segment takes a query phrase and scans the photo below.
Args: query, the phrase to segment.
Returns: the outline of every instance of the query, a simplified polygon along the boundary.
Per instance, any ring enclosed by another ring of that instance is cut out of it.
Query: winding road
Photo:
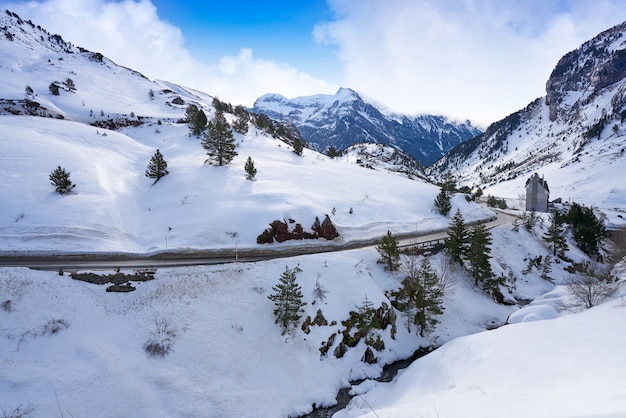
[[[0,267],[24,267],[42,270],[110,270],[118,268],[125,269],[148,269],[155,268],[221,264],[237,262],[251,262],[290,257],[301,255],[350,250],[376,246],[380,238],[342,243],[332,243],[297,246],[283,246],[248,249],[238,249],[232,248],[213,250],[198,250],[187,252],[161,252],[152,254],[107,253],[91,254],[34,254],[28,253],[5,255],[0,255]],[[411,246],[447,238],[447,229],[428,233],[396,234],[400,246]],[[496,218],[480,221],[485,224],[488,229],[512,222],[516,217],[498,210]]]

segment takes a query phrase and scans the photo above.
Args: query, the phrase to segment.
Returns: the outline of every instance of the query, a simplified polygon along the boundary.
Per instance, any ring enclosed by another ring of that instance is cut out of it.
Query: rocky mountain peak
[[[340,150],[357,143],[372,143],[388,145],[402,150],[424,165],[428,165],[438,159],[454,146],[481,133],[479,129],[473,127],[469,121],[462,123],[453,122],[442,116],[423,115],[415,116],[392,114],[386,114],[378,108],[362,99],[358,93],[348,88],[341,88],[333,95],[321,94],[290,99],[276,94],[267,94],[256,100],[251,110],[277,120],[294,124],[308,143],[319,151],[324,152],[330,147]]]
[[[4,10],[0,15],[0,37],[6,40],[17,44],[21,44],[27,48],[32,50],[40,48],[53,52],[62,53],[74,53],[85,52],[85,50],[70,43],[65,41],[60,35],[55,34],[51,34],[40,26],[33,23],[29,20],[23,21],[19,15],[8,10]]]
[[[546,84],[546,103],[550,109],[550,120],[554,121],[558,118],[567,120],[574,116],[581,106],[598,95],[600,91],[615,84],[626,77],[626,21],[601,33],[592,39],[582,44],[579,48],[568,53],[559,60]]]

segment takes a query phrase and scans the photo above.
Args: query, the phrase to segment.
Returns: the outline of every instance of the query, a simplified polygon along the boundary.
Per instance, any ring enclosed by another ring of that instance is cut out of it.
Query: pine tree
[[[151,88],[148,93],[148,96],[150,100],[153,100],[155,96],[155,94],[153,90]]]
[[[25,90],[25,95],[32,98],[34,96],[34,92],[31,86],[30,85],[26,85]]]
[[[488,246],[491,245],[491,234],[482,224],[478,224],[471,229],[469,235],[469,243],[466,254],[469,262],[470,272],[475,281],[475,285],[478,285],[479,281],[484,282],[492,277],[493,275],[490,262],[491,254],[491,248]]]
[[[302,156],[304,146],[301,140],[297,138],[296,137],[293,141],[293,152],[299,156]]]
[[[70,78],[68,78],[64,81],[64,85],[68,88],[69,91],[74,91],[76,88],[74,81]]]
[[[550,214],[550,225],[546,231],[543,236],[543,240],[550,244],[553,249],[553,256],[563,256],[565,252],[569,249],[565,236],[562,224],[560,221],[559,216],[555,213]]]
[[[380,328],[380,325],[376,319],[376,310],[372,302],[370,301],[366,295],[361,306],[357,307],[357,311],[355,317],[355,326],[358,332],[365,340],[367,345],[371,345],[374,343],[377,333],[373,330]]]
[[[336,149],[334,146],[330,146],[327,150],[327,152],[326,154],[329,158],[334,159],[338,154]]]
[[[275,323],[280,324],[283,330],[284,335],[296,327],[304,311],[303,306],[307,305],[303,300],[303,295],[301,291],[301,287],[296,283],[296,277],[297,273],[303,271],[297,266],[290,270],[287,266],[282,274],[277,285],[273,287],[274,293],[267,297],[275,304],[274,314],[276,318]]]
[[[56,186],[55,191],[62,195],[69,193],[74,189],[75,185],[71,181],[69,177],[70,173],[60,166],[53,170],[49,176],[49,181],[50,179],[52,185]]]
[[[145,173],[147,177],[155,179],[153,186],[157,182],[163,177],[170,173],[167,169],[167,163],[164,159],[158,148],[153,156],[152,156]]]
[[[244,168],[247,174],[246,179],[250,180],[254,180],[255,176],[256,176],[257,170],[254,166],[254,162],[251,158],[250,156],[249,156],[245,164]]]
[[[441,189],[449,196],[456,192],[456,180],[455,178],[450,171],[449,171],[445,173],[443,182],[440,185]]]
[[[229,124],[222,111],[217,111],[210,124],[202,142],[202,146],[206,150],[209,157],[205,162],[215,162],[218,166],[222,166],[231,162],[233,158],[237,155],[235,139]]]
[[[193,112],[190,120],[190,126],[191,134],[197,137],[199,137],[206,131],[207,127],[207,119],[206,115],[202,109],[197,109],[196,107],[197,111]]]
[[[237,119],[233,122],[233,129],[237,132],[245,135],[248,131],[249,127],[249,121],[250,117],[248,112],[243,106],[239,105],[234,108],[235,115],[237,115]]]
[[[434,201],[435,212],[436,212],[444,216],[448,215],[451,209],[450,196],[446,190],[442,187],[439,194],[436,197]]]
[[[49,90],[53,95],[57,95],[57,97],[60,93],[59,92],[59,86],[55,83],[51,83],[49,86]]]
[[[402,287],[397,291],[391,294],[396,297],[396,302],[398,309],[410,318],[412,317],[412,322],[417,326],[422,337],[434,327],[439,321],[436,317],[443,313],[442,299],[443,293],[443,289],[440,285],[441,280],[432,268],[431,264],[427,258],[423,258],[419,266],[413,264],[409,265],[406,278],[402,281]]]
[[[379,253],[381,257],[377,261],[377,263],[386,265],[383,267],[387,271],[396,271],[400,264],[400,257],[398,245],[398,242],[395,236],[394,237],[389,230],[386,235],[382,237],[381,241],[376,248]]]
[[[463,256],[465,255],[469,241],[469,232],[465,224],[461,213],[458,209],[452,219],[452,222],[448,230],[448,237],[444,240],[445,250],[452,260],[462,265],[463,263]]]

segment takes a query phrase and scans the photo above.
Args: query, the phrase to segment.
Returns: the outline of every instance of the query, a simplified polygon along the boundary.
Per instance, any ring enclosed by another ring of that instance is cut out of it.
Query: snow
[[[393,383],[379,387],[355,399],[346,410],[335,414],[335,418],[354,417],[406,417],[413,416],[436,417],[583,417],[623,417],[626,410],[626,388],[623,383],[623,372],[626,366],[622,351],[626,340],[626,304],[622,301],[606,304],[577,315],[566,316],[551,320],[509,325],[492,331],[457,339],[417,361]]]
[[[67,273],[0,267],[0,409],[7,414],[20,406],[33,408],[30,416],[285,417],[309,413],[314,406],[334,405],[337,391],[358,379],[367,379],[352,390],[359,395],[339,417],[381,416],[624,416],[626,394],[623,383],[625,333],[624,302],[620,299],[575,316],[558,308],[566,296],[562,284],[569,274],[556,265],[550,283],[535,270],[523,275],[527,259],[548,252],[540,238],[546,226],[515,232],[506,224],[492,230],[494,272],[516,276],[507,300],[534,300],[524,308],[497,304],[480,290],[460,267],[449,264],[441,253],[430,257],[434,269],[455,279],[444,299],[440,325],[425,339],[398,317],[395,340],[388,329],[380,332],[385,345],[372,366],[359,361],[366,347],[362,341],[338,360],[332,353],[341,337],[336,338],[327,356],[318,351],[366,297],[377,307],[389,303],[388,293],[398,288],[404,273],[385,273],[374,248],[286,258],[261,262],[158,269],[154,280],[132,283],[138,289],[129,293],[106,293],[104,286],[73,280]],[[0,115],[0,123],[0,249],[1,255],[41,253],[148,253],[197,249],[272,248],[279,250],[299,245],[316,246],[321,242],[287,243],[259,246],[255,238],[274,219],[294,219],[307,227],[328,213],[342,235],[330,245],[380,237],[386,233],[427,232],[447,228],[451,219],[432,213],[432,203],[439,189],[430,183],[387,172],[366,169],[342,159],[333,160],[307,149],[300,158],[283,142],[251,126],[247,135],[236,134],[239,154],[228,167],[208,166],[198,139],[188,136],[187,125],[179,123],[187,106],[171,104],[175,96],[202,106],[210,117],[212,96],[169,83],[150,81],[105,59],[102,64],[88,60],[88,53],[68,55],[42,45],[34,35],[27,47],[0,38],[0,98],[22,100],[24,85],[31,85],[40,104],[62,115],[63,119]],[[315,316],[319,308],[331,326],[312,326],[309,335],[299,328],[290,335],[282,335],[268,297],[286,266],[302,268],[297,277],[306,303],[304,316]],[[374,382],[385,364],[411,356],[416,349],[431,345],[443,346],[414,363],[391,384]],[[468,222],[493,216],[492,211],[457,194],[451,201]],[[66,168],[77,187],[68,195],[57,195],[47,176],[58,164]],[[143,174],[156,148],[164,154],[170,173],[155,184]],[[88,125],[99,120],[132,117],[143,125],[112,131]],[[47,90],[50,81],[73,78],[78,90],[53,97]],[[165,357],[149,357],[143,346],[153,340],[171,344]],[[246,180],[243,165],[249,155],[259,170],[255,181]],[[567,255],[578,262],[584,259],[571,243]],[[314,297],[316,285],[327,291],[324,300]],[[512,185],[508,192],[515,195],[521,187]],[[615,270],[624,278],[624,265]],[[2,13],[0,24],[9,24]]]

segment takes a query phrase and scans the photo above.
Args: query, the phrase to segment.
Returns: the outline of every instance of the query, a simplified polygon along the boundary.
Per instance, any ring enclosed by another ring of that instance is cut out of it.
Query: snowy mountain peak
[[[438,177],[449,171],[456,173],[461,183],[475,187],[480,186],[488,193],[504,197],[514,197],[524,192],[524,182],[535,171],[544,176],[551,185],[551,199],[562,198],[611,209],[624,207],[626,190],[618,173],[626,172],[626,54],[626,22],[603,32],[560,59],[546,84],[546,96],[535,100],[526,107],[489,126],[485,133],[452,149],[446,156],[429,169],[432,176]]]
[[[602,90],[622,81],[626,76],[626,22],[623,23],[601,33],[592,39],[586,42],[577,49],[568,53],[560,59],[546,84],[546,102],[550,108],[550,120],[554,121],[559,117],[565,120],[576,116],[576,112],[584,105],[586,101],[593,100]],[[620,107],[626,101],[624,92],[621,92],[615,107]]]
[[[288,99],[278,94],[267,94],[256,100],[252,112],[265,114],[276,120],[293,123],[300,131],[307,142],[322,152],[332,146],[336,149],[344,149],[356,143],[373,143],[384,144],[401,149],[424,165],[430,164],[441,157],[454,146],[481,133],[477,128],[473,127],[469,121],[461,124],[452,122],[441,116],[422,115],[413,117],[403,115],[389,114],[362,99],[357,92],[348,88],[341,88],[333,95],[315,95]]]
[[[84,52],[85,50],[65,41],[60,35],[55,34],[51,34],[40,26],[33,23],[29,20],[23,21],[18,14],[5,9],[0,15],[0,40],[17,43],[31,50],[44,49],[52,52],[65,53],[75,53]]]

